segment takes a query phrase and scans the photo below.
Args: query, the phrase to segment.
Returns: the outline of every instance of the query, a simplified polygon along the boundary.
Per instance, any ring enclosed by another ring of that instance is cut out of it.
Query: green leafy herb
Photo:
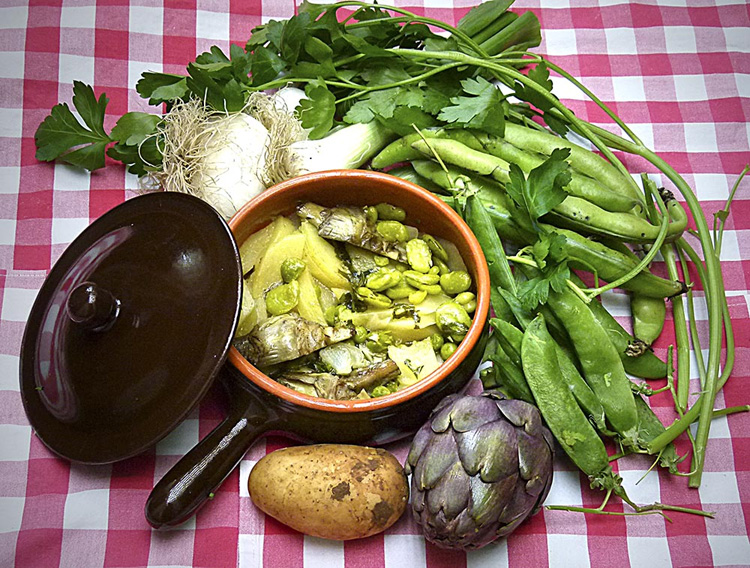
[[[118,142],[107,151],[107,155],[116,160],[120,161],[129,166],[128,171],[139,176],[158,168],[162,162],[162,156],[157,145],[157,127],[161,120],[159,116],[140,112],[130,112],[120,118],[111,132],[111,137]]]
[[[454,124],[483,130],[491,134],[502,137],[504,133],[506,99],[497,87],[484,78],[480,77],[466,79],[461,82],[464,92],[471,96],[457,96],[450,99],[452,105],[445,108],[438,114],[438,119]]]
[[[94,171],[105,166],[105,147],[113,141],[104,130],[104,118],[108,100],[104,93],[97,99],[91,87],[79,81],[74,81],[73,97],[72,101],[84,124],[80,123],[66,103],[61,103],[52,108],[51,113],[40,125],[34,135],[37,147],[36,158],[43,161],[50,161],[60,159],[68,163]]]
[[[510,181],[506,185],[506,191],[516,205],[523,218],[518,220],[525,226],[531,225],[539,232],[536,221],[542,216],[549,212],[567,197],[567,193],[564,188],[570,182],[571,176],[569,169],[569,165],[566,161],[570,153],[570,149],[555,149],[543,163],[532,170],[527,178],[519,167],[515,164],[510,164]]]
[[[305,90],[306,98],[301,100],[300,105],[301,109],[299,113],[303,127],[312,129],[309,134],[310,139],[317,139],[321,137],[329,131],[332,125],[335,112],[335,97],[326,87],[322,79],[319,79],[308,84]]]
[[[570,272],[564,250],[565,237],[555,232],[543,233],[539,235],[539,240],[529,249],[540,270],[541,274],[524,282],[519,285],[519,298],[524,309],[533,310],[540,304],[546,303],[550,289],[560,292],[567,286],[567,281],[570,277]]]

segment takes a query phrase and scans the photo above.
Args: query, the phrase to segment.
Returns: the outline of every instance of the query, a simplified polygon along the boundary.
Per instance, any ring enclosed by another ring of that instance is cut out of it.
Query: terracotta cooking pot
[[[448,205],[430,193],[407,181],[382,173],[346,170],[308,174],[276,185],[251,201],[232,218],[229,224],[238,243],[268,224],[274,216],[292,214],[299,202],[312,201],[324,206],[349,205],[369,205],[385,202],[405,208],[408,222],[422,231],[449,240],[457,246],[476,286],[477,308],[469,331],[453,355],[428,377],[391,395],[367,400],[335,401],[308,396],[283,386],[258,370],[231,347],[227,356],[232,365],[224,365],[219,373],[231,401],[227,418],[174,466],[155,487],[146,504],[146,519],[156,528],[178,524],[190,517],[209,497],[236,466],[255,441],[264,434],[281,434],[303,442],[348,443],[375,445],[387,443],[413,434],[427,419],[431,410],[446,396],[463,388],[474,374],[483,354],[490,292],[488,269],[481,248],[467,225]]]

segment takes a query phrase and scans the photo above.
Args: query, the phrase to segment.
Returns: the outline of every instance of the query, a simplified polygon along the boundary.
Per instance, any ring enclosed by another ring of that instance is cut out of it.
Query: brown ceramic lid
[[[227,224],[208,204],[191,196],[170,191],[141,195],[119,205],[92,223],[64,252],[45,281],[32,308],[22,343],[20,367],[21,392],[26,413],[39,438],[54,452],[70,460],[87,463],[111,463],[140,453],[168,434],[202,399],[225,358],[238,320],[241,289],[241,266],[236,243]]]

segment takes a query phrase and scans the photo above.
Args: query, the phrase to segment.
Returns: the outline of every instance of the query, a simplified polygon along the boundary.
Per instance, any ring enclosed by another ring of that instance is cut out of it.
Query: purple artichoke
[[[539,510],[549,491],[553,474],[553,438],[536,407],[521,400],[507,399],[497,391],[489,391],[477,396],[450,395],[435,408],[428,421],[416,434],[407,459],[406,470],[411,477],[412,511],[427,540],[445,548],[469,549],[482,547],[514,530],[527,518]]]

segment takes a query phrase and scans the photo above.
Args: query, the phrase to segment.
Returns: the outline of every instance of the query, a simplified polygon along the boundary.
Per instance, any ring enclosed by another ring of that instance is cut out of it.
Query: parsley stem
[[[438,74],[450,69],[458,67],[462,64],[459,63],[453,63],[440,66],[416,76],[411,77],[403,80],[360,89],[360,91],[341,98],[336,101],[337,104],[351,100],[372,92],[404,86],[417,83],[433,75]]]

